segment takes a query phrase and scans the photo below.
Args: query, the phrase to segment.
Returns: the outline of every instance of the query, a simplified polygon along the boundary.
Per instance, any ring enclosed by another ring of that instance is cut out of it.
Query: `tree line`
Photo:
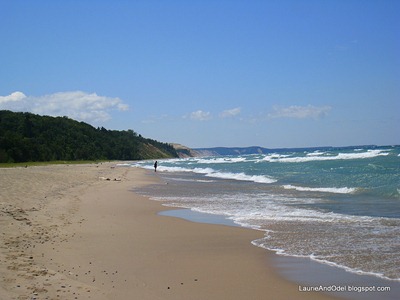
[[[174,157],[178,156],[174,148],[169,144],[142,137],[132,130],[119,131],[115,130],[108,130],[103,127],[96,128],[86,123],[73,120],[67,117],[60,117],[42,116],[24,112],[15,112],[0,110],[0,162],[21,162],[66,160],[70,161],[79,160],[133,160]]]

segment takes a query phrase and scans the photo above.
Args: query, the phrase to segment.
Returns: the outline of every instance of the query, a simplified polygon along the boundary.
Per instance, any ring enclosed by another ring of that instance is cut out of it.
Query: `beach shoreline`
[[[298,257],[278,254],[274,252],[270,255],[269,261],[272,265],[273,269],[285,279],[298,285],[299,290],[313,289],[325,289],[327,294],[350,300],[375,300],[379,294],[379,299],[392,300],[397,300],[400,290],[400,282],[395,280],[384,279],[371,274],[355,273],[336,266],[321,262],[315,261],[307,257]],[[228,226],[242,227],[225,216],[199,212],[186,208],[168,207],[172,209],[163,211],[158,214],[162,215],[185,219],[192,222],[216,224]],[[254,246],[258,247],[257,244],[252,242]],[[271,252],[269,249],[265,251]]]
[[[128,299],[133,297],[140,299],[334,299],[333,296],[311,291],[301,291],[298,284],[285,280],[276,272],[271,261],[272,253],[252,245],[251,241],[262,236],[262,232],[245,228],[195,223],[177,218],[157,215],[160,211],[169,209],[160,203],[134,193],[132,189],[141,185],[160,182],[154,172],[134,168],[116,167],[114,162],[89,165],[64,165],[8,169],[1,169],[0,222],[3,236],[0,247],[0,299]]]

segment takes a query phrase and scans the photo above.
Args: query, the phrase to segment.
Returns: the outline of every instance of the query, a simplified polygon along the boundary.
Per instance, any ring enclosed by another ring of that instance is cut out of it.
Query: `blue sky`
[[[390,145],[400,143],[400,1],[379,0],[257,1],[137,1],[108,0],[33,1],[0,0],[0,109],[31,112],[44,115],[66,116],[110,129],[132,129],[144,136],[166,142],[176,142],[192,147],[237,146],[291,147],[360,145],[365,144]]]

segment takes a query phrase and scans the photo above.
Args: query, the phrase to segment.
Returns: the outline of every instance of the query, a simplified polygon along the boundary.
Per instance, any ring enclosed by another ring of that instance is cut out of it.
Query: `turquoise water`
[[[224,215],[239,225],[265,231],[264,238],[254,241],[253,244],[276,252],[281,255],[300,257],[306,257],[319,262],[339,267],[354,273],[369,274],[390,280],[400,280],[400,147],[360,147],[282,150],[265,154],[177,159],[159,161],[158,173],[167,184],[160,186],[144,188],[140,191],[170,206],[189,208],[195,211]],[[152,162],[139,162],[133,166],[152,169]]]

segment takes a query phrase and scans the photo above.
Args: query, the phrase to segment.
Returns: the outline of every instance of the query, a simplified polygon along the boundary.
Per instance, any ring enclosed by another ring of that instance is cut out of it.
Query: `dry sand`
[[[186,299],[333,299],[323,294],[298,292],[298,284],[288,282],[278,276],[269,262],[271,253],[251,245],[252,240],[261,237],[262,233],[254,230],[218,225],[194,223],[179,219],[156,215],[159,211],[167,209],[159,203],[133,193],[130,189],[153,182],[162,185],[155,173],[135,168],[117,167],[110,163],[94,165],[63,165],[39,167],[0,169],[0,299],[114,299]]]

